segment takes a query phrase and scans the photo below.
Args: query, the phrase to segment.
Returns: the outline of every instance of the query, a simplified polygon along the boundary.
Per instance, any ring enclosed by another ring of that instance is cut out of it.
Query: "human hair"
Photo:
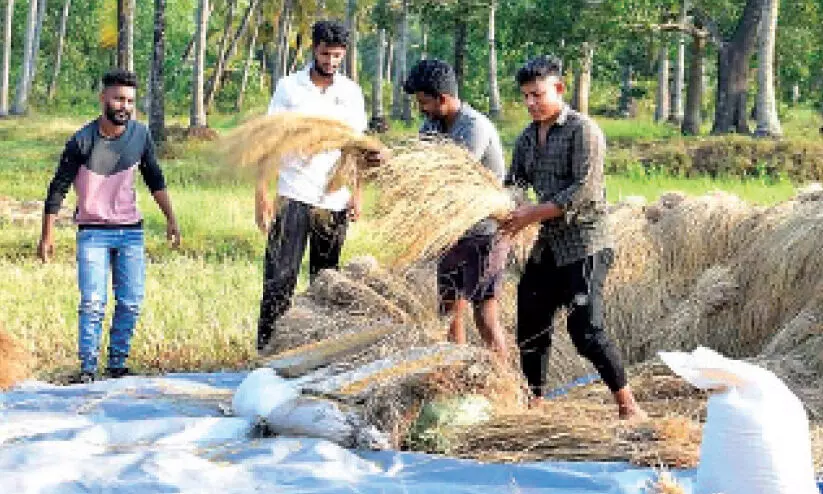
[[[525,84],[550,77],[560,77],[562,73],[562,62],[557,57],[549,55],[550,56],[540,56],[532,59],[525,63],[516,73],[516,82],[521,86]]]
[[[119,68],[114,68],[105,73],[102,77],[102,83],[104,88],[108,88],[114,86],[123,86],[137,88],[137,77],[135,73]]]
[[[427,95],[434,97],[444,95],[457,96],[458,90],[457,82],[455,73],[451,65],[446,62],[435,59],[426,59],[418,62],[411,70],[403,86],[404,90],[407,94],[413,94],[417,92],[422,92]]]
[[[312,42],[315,47],[322,42],[326,43],[327,45],[347,47],[349,40],[349,31],[343,23],[335,20],[323,20],[315,23],[312,27]]]

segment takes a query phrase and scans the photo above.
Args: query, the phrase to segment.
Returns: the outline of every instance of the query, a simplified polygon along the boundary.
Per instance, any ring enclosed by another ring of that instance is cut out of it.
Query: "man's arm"
[[[46,198],[41,228],[41,235],[38,245],[38,257],[44,262],[48,262],[54,254],[54,225],[63,200],[75,179],[81,165],[82,155],[76,140],[72,138],[67,143],[61,156],[57,170],[49,186]]]
[[[163,174],[156,157],[156,149],[150,134],[147,134],[144,152],[139,165],[139,169],[142,175],[144,182],[151,192],[154,199],[165,216],[167,224],[167,238],[171,243],[172,247],[176,248],[180,246],[181,238],[179,228],[177,222],[166,186]]]

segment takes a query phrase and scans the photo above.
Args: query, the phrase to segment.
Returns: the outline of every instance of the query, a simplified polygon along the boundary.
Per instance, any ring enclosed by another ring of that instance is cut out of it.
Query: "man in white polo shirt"
[[[331,151],[307,159],[295,157],[284,160],[280,168],[277,186],[277,209],[276,213],[265,183],[258,184],[256,195],[256,221],[262,231],[268,231],[263,294],[261,302],[257,341],[258,352],[265,348],[274,334],[276,321],[290,307],[302,260],[308,243],[310,251],[310,275],[312,279],[321,269],[337,269],[348,222],[360,217],[360,187],[353,191],[345,187],[330,193],[325,193],[335,164],[340,156],[340,151]],[[279,80],[269,107],[269,114],[292,112],[341,120],[358,132],[363,132],[368,125],[362,90],[355,82],[337,72],[345,57],[349,34],[345,26],[338,21],[319,21],[312,28],[312,62],[304,69]],[[371,155],[370,162],[379,162],[380,156]]]

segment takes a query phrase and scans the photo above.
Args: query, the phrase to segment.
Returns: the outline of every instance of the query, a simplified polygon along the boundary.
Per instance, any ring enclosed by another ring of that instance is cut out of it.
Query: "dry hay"
[[[805,307],[786,323],[768,343],[753,362],[769,369],[786,382],[792,391],[799,396],[806,406],[812,418],[819,420],[823,419],[823,397],[820,392],[823,387],[823,282],[815,290],[814,294],[808,301]]]
[[[267,366],[276,370],[279,374],[290,378],[303,376],[314,370],[351,357],[376,344],[400,329],[398,325],[378,325],[371,328],[364,328],[360,329],[288,350],[272,356],[268,359]]]
[[[32,370],[33,360],[32,356],[26,351],[18,340],[8,333],[0,325],[0,391],[7,390],[26,379]]]
[[[342,156],[339,162],[338,170],[329,187],[339,187],[349,178],[340,178],[344,175],[352,174],[351,168],[354,157],[362,155],[362,151],[381,151],[384,147],[380,141],[371,137],[359,135],[342,121],[290,112],[270,116],[262,116],[250,120],[235,129],[220,141],[219,152],[224,161],[239,167],[252,167],[258,169],[258,180],[265,181],[276,179],[282,158],[290,156],[309,157],[326,151],[341,150]]]
[[[293,305],[278,321],[275,333],[267,350],[268,354],[286,351],[304,345],[371,327],[380,323],[401,324],[404,328],[389,335],[378,344],[372,345],[346,360],[346,367],[352,367],[386,357],[396,352],[418,346],[428,345],[442,339],[435,328],[439,325],[435,312],[411,298],[417,289],[402,278],[389,274],[378,266],[372,267],[366,276],[358,276],[372,262],[361,259],[341,271],[327,270],[319,273],[306,294],[295,297]]]
[[[403,311],[415,322],[422,322],[437,318],[436,307],[423,305],[418,293],[413,292],[405,281],[380,266],[374,257],[366,256],[361,256],[350,261],[344,268],[343,272],[351,278],[364,284],[389,301],[393,303]]]
[[[679,195],[665,196],[658,201],[654,221],[648,220],[648,210],[635,206],[622,206],[611,213],[610,222],[616,237],[616,260],[606,284],[606,326],[619,343],[628,362],[640,362],[652,357],[659,350],[690,350],[697,344],[709,345],[722,353],[739,358],[758,354],[773,335],[801,312],[818,288],[823,270],[823,215],[819,204],[809,195],[766,209],[748,206],[732,196],[716,193],[701,198],[684,198]]]
[[[481,165],[462,147],[451,142],[439,140],[411,140],[393,147],[393,156],[384,164],[373,171],[368,178],[376,184],[380,192],[374,223],[375,232],[381,244],[393,246],[397,253],[393,261],[395,267],[406,267],[417,261],[435,258],[452,245],[468,230],[482,219],[489,217],[503,218],[514,209],[515,203],[511,195],[504,189],[495,176]]]
[[[644,492],[647,494],[686,494],[686,492],[676,481],[669,472],[664,470],[659,472],[656,480],[652,482]]]
[[[485,396],[496,410],[511,410],[522,408],[525,401],[524,385],[519,372],[501,362],[489,351],[476,347],[464,347],[463,351],[469,353],[462,359],[438,365],[428,362],[424,372],[400,372],[393,376],[382,375],[367,387],[350,387],[355,394],[352,399],[360,403],[367,421],[390,435],[392,446],[398,448],[407,446],[409,431],[424,403],[446,397],[464,396],[472,394]]]
[[[630,383],[640,404],[649,413],[651,420],[640,423],[628,423],[617,418],[616,407],[607,388],[601,383],[577,387],[563,397],[547,400],[540,406],[530,410],[501,415],[482,425],[468,429],[460,435],[456,451],[460,456],[487,461],[538,461],[552,459],[591,461],[626,461],[645,466],[693,467],[697,464],[701,434],[700,420],[704,415],[706,395],[671,374],[663,364],[653,363],[634,370]]]
[[[409,315],[394,303],[384,297],[369,286],[363,283],[352,279],[339,271],[330,269],[321,271],[312,282],[308,292],[314,301],[322,304],[344,308],[347,312],[362,315],[387,318],[396,322],[407,322],[411,319]]]

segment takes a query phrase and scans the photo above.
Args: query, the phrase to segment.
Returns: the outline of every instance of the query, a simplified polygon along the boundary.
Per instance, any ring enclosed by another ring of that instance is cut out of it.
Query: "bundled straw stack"
[[[393,157],[369,176],[380,191],[375,223],[375,233],[386,244],[396,249],[394,267],[405,267],[417,261],[435,258],[461,237],[465,232],[482,219],[489,217],[501,219],[515,208],[514,200],[493,175],[479,164],[463,147],[448,141],[427,139],[402,142],[393,147]]]
[[[0,391],[7,390],[28,377],[32,361],[31,357],[23,348],[17,339],[14,338],[0,326]]]
[[[324,152],[335,150],[342,150],[342,156],[328,189],[334,190],[354,180],[356,163],[364,151],[380,151],[385,148],[379,140],[366,136],[359,135],[343,122],[333,119],[302,115],[297,113],[288,112],[270,116],[261,116],[245,122],[220,141],[220,154],[226,162],[239,167],[252,167],[258,169],[258,180],[265,181],[276,179],[282,159],[289,156],[309,157]]]

